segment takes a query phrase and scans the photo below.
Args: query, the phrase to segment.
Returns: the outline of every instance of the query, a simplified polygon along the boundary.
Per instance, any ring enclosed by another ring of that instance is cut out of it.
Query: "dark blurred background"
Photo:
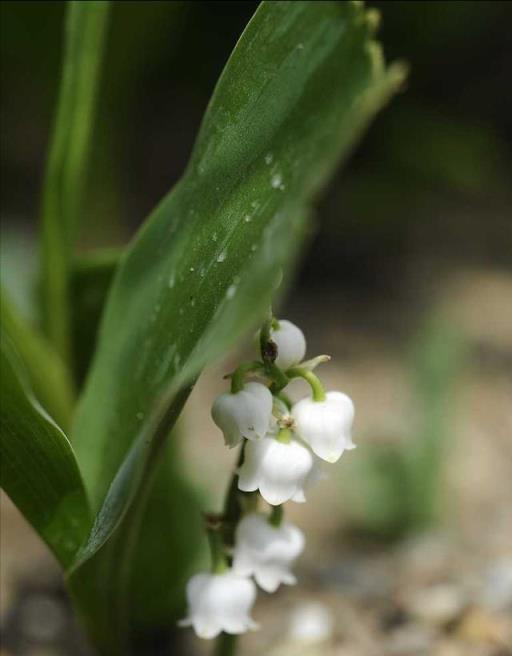
[[[404,59],[411,65],[407,87],[381,112],[346,166],[338,173],[320,201],[314,233],[283,311],[305,329],[311,354],[328,351],[335,357],[326,374],[327,383],[348,391],[359,409],[356,440],[362,446],[312,504],[290,510],[298,523],[310,529],[299,588],[261,603],[269,631],[248,641],[246,654],[268,653],[286,632],[281,618],[290,619],[289,639],[298,639],[297,622],[316,626],[318,640],[342,641],[350,655],[511,656],[512,626],[502,619],[512,611],[511,417],[512,379],[512,47],[510,2],[367,2],[381,11],[380,36],[387,60]],[[114,2],[98,109],[81,249],[125,244],[156,203],[182,175],[211,92],[233,46],[258,4],[253,2]],[[2,276],[27,315],[34,316],[37,220],[44,165],[59,81],[64,2],[1,2],[1,96]],[[10,505],[2,516],[10,531],[4,550],[2,619],[12,644],[37,645],[14,653],[35,654],[42,643],[50,654],[70,653],[70,616],[59,585],[40,579],[42,553]],[[231,464],[213,434],[207,408],[225,370],[221,366],[206,373],[191,399],[185,453],[192,482],[212,499],[220,499]],[[60,617],[60,642],[48,638],[34,614],[50,625]],[[325,649],[298,651],[294,654],[332,654]],[[19,602],[20,580],[31,593]],[[32,591],[43,591],[38,606]]]
[[[411,266],[425,268],[458,262],[509,265],[512,228],[509,221],[512,124],[511,82],[512,42],[507,26],[512,18],[512,5],[507,2],[370,2],[382,11],[381,37],[388,60],[403,58],[412,66],[407,89],[379,116],[346,169],[336,177],[321,205],[319,230],[300,274],[304,285],[333,284],[368,293],[397,293]],[[115,2],[100,102],[83,247],[124,242],[183,171],[212,89],[237,39],[258,3],[250,2]],[[38,198],[59,79],[63,2],[1,2],[2,174],[3,219],[7,226],[33,230],[38,213]]]

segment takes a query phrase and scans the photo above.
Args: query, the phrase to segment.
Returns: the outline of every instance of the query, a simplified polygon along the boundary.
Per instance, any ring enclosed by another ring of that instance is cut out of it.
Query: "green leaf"
[[[366,124],[403,80],[403,69],[395,67],[386,70],[377,45],[370,39],[374,21],[359,4],[349,2],[273,2],[261,4],[239,41],[219,81],[205,117],[190,164],[179,184],[154,211],[120,262],[101,324],[98,347],[74,426],[74,444],[95,508],[101,508],[90,537],[81,553],[71,577],[71,585],[85,615],[94,616],[94,631],[114,633],[127,640],[132,609],[126,609],[126,592],[139,525],[160,451],[203,365],[225,352],[266,313],[282,269],[288,266],[299,250],[312,203],[340,160],[346,157]],[[91,597],[90,586],[98,579],[102,571],[104,599]],[[114,653],[111,634],[103,651]],[[110,612],[101,620],[99,606]]]
[[[71,274],[71,299],[74,371],[79,385],[84,381],[94,353],[100,321],[107,296],[122,251],[118,249],[101,249],[77,258],[73,266]]]
[[[164,456],[151,473],[154,483],[138,496],[128,516],[116,524],[117,528],[113,534],[101,534],[101,529],[110,526],[103,510],[95,525],[96,537],[79,556],[78,563],[69,573],[68,584],[88,631],[102,654],[126,653],[129,644],[137,654],[137,642],[144,648],[144,641],[171,630],[184,611],[184,591],[186,581],[196,568],[206,546],[198,495],[181,472],[183,465],[174,444],[166,443]],[[109,498],[117,496],[110,493]]]
[[[83,201],[88,155],[109,6],[107,1],[69,2],[67,15],[62,76],[55,124],[50,146],[42,202],[42,293],[45,333],[67,365],[71,358],[71,321],[69,291],[70,269],[78,220]]]
[[[35,400],[23,379],[23,366],[8,335],[2,330],[1,350],[0,417],[0,450],[2,458],[1,485],[25,517],[48,545],[62,565],[68,567],[91,527],[87,497],[73,451],[64,433]]]
[[[69,373],[63,364],[60,358],[42,336],[37,333],[25,320],[2,289],[0,295],[1,310],[0,317],[1,329],[15,347],[25,365],[31,388],[38,401],[56,422],[66,430],[69,426],[73,404],[72,382]]]
[[[177,618],[177,612],[184,612],[184,593],[186,582],[198,560],[199,555],[205,552],[206,543],[199,496],[183,473],[183,462],[173,443],[167,443],[162,461],[158,463],[155,478],[148,501],[145,505],[137,543],[134,548],[129,588],[132,605],[130,619],[139,631],[151,631],[156,626],[169,627],[169,618]],[[176,440],[176,434],[173,430],[172,440]],[[159,567],[152,566],[155,562],[159,563]]]
[[[180,183],[154,211],[121,262],[107,305],[94,364],[75,423],[74,442],[95,506],[99,505],[134,439],[144,433],[149,440],[176,394],[193,379],[207,362],[220,355],[260,318],[268,306],[279,271],[300,243],[306,211],[340,159],[347,154],[366,123],[402,80],[402,69],[385,70],[376,44],[370,40],[370,26],[362,7],[352,3],[279,2],[262,4],[242,36],[219,81],[202,126],[190,165]]]

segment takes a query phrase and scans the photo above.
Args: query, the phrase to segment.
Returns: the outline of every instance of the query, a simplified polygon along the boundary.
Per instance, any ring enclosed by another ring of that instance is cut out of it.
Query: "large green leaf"
[[[67,13],[62,76],[55,124],[50,147],[42,200],[42,286],[44,326],[47,336],[66,363],[70,362],[72,349],[71,333],[70,291],[69,286],[70,270],[79,215],[82,207],[89,149],[109,7],[109,2],[93,0],[89,2],[77,1],[70,2]]]
[[[73,404],[72,382],[69,373],[56,353],[41,335],[36,332],[21,315],[11,300],[2,289],[0,293],[0,301],[1,305],[0,320],[2,332],[7,335],[19,354],[25,365],[31,388],[36,398],[56,422],[66,430],[69,426]]]
[[[97,351],[74,425],[74,443],[95,508],[101,508],[89,539],[71,573],[70,584],[86,618],[91,618],[99,644],[104,637],[104,652],[124,651],[116,639],[127,638],[133,610],[126,596],[139,526],[159,452],[187,397],[193,381],[205,364],[220,355],[265,314],[281,270],[298,253],[311,203],[339,161],[345,157],[364,127],[401,81],[404,73],[400,68],[385,69],[379,49],[371,39],[372,21],[359,4],[348,2],[270,2],[261,5],[239,41],[221,77],[205,117],[190,164],[179,184],[154,211],[119,264],[102,322]]]
[[[92,535],[83,552],[79,554],[78,563],[69,573],[68,584],[84,623],[101,653],[112,655],[118,653],[138,653],[137,644],[147,648],[146,640],[170,632],[184,611],[184,590],[186,581],[198,564],[199,557],[207,546],[203,528],[200,503],[197,493],[181,472],[182,462],[173,443],[167,442],[164,456],[151,471],[152,485],[140,491],[124,521],[118,521],[116,531],[111,535],[109,529],[118,516],[108,502],[97,521]],[[120,499],[113,491],[109,496],[110,500]],[[125,475],[124,479],[129,485],[130,477]]]
[[[1,350],[0,419],[0,430],[2,465],[1,470],[1,485],[33,527],[46,542],[64,567],[69,566],[90,528],[90,518],[87,498],[79,470],[71,447],[64,433],[35,400],[23,378],[25,373],[23,365],[8,335],[2,329]]]
[[[74,444],[96,507],[102,502],[111,481],[137,436],[150,437],[175,396],[198,372],[205,363],[218,356],[261,317],[267,307],[278,272],[300,241],[305,211],[342,156],[346,155],[363,127],[402,79],[402,71],[395,68],[385,71],[377,45],[370,40],[370,24],[361,6],[351,2],[274,2],[261,5],[240,40],[223,73],[206,114],[190,165],[180,183],[159,205],[133,243],[118,269],[102,324],[97,353],[74,428]]]
[[[71,301],[74,369],[78,383],[82,384],[88,369],[94,353],[100,320],[112,280],[121,255],[121,249],[100,249],[76,258],[71,273]]]

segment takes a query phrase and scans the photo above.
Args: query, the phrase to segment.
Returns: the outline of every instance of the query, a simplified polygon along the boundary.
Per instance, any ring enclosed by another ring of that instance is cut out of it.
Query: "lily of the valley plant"
[[[256,589],[252,579],[266,592],[275,592],[281,583],[292,585],[297,581],[289,568],[303,550],[305,539],[299,528],[284,520],[283,504],[288,501],[306,502],[305,489],[318,478],[321,459],[334,464],[345,450],[355,449],[351,436],[354,408],[351,399],[341,392],[325,392],[320,380],[313,371],[318,365],[329,360],[329,356],[319,356],[307,362],[302,362],[307,347],[303,332],[289,321],[272,318],[264,324],[260,334],[261,360],[241,364],[231,375],[231,390],[215,399],[212,410],[213,419],[224,434],[226,444],[231,447],[241,443],[239,463],[231,485],[224,515],[207,517],[211,557],[211,572],[193,575],[187,586],[189,616],[181,622],[182,627],[191,625],[200,638],[214,638],[222,632],[236,635],[257,627],[249,614],[256,597]],[[301,378],[311,386],[311,395],[293,405],[285,392],[286,387],[293,378]],[[267,513],[259,511],[260,498],[273,508]],[[257,376],[262,382],[246,381]]]
[[[304,362],[306,344],[301,331],[290,322],[269,318],[262,327],[260,360],[242,364],[231,376],[231,388],[214,403],[213,416],[229,446],[242,451],[224,512],[207,518],[213,570],[193,576],[204,540],[198,495],[184,474],[173,428],[204,365],[218,358],[265,319],[281,273],[286,277],[301,248],[316,197],[372,119],[402,83],[403,67],[387,66],[374,36],[379,17],[358,2],[265,2],[260,5],[235,46],[211,98],[188,163],[178,183],[158,204],[132,240],[120,250],[78,251],[91,214],[86,182],[96,114],[105,111],[105,95],[100,81],[103,61],[112,55],[108,34],[109,2],[70,2],[67,9],[62,74],[41,202],[39,277],[35,282],[34,324],[20,311],[9,289],[2,291],[1,334],[1,485],[59,562],[70,598],[96,652],[110,656],[144,653],[158,635],[172,634],[188,600],[187,620],[199,635],[209,638],[222,632],[220,653],[225,653],[222,641],[255,626],[250,614],[258,586],[269,592],[295,581],[292,564],[305,546],[302,532],[283,518],[283,503],[306,501],[309,486],[322,475],[319,464],[335,462],[353,446],[350,435],[354,407],[343,393],[325,390],[313,370],[322,358]],[[310,385],[311,395],[291,407],[285,392],[289,380],[300,377]],[[114,11],[112,31],[120,28]]]

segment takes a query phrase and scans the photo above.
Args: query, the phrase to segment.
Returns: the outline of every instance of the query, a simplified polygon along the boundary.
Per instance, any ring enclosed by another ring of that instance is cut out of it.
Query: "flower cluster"
[[[351,436],[355,408],[349,397],[338,391],[326,391],[313,369],[330,358],[324,355],[305,362],[306,341],[301,330],[289,321],[270,318],[263,326],[259,334],[261,360],[241,364],[231,375],[231,390],[217,397],[212,408],[212,418],[223,433],[226,445],[231,448],[241,444],[240,456],[223,515],[209,518],[207,525],[212,555],[212,572],[196,574],[187,585],[189,616],[181,625],[191,625],[200,637],[211,638],[221,633],[238,634],[257,627],[249,615],[256,597],[256,583],[267,592],[275,592],[280,584],[294,584],[296,580],[289,567],[304,549],[304,535],[297,527],[283,519],[283,504],[288,501],[305,502],[308,487],[323,476],[321,462],[336,463],[344,451],[355,448]],[[311,395],[293,404],[284,392],[289,381],[300,377],[310,385]],[[258,510],[259,497],[273,508],[267,515]]]

